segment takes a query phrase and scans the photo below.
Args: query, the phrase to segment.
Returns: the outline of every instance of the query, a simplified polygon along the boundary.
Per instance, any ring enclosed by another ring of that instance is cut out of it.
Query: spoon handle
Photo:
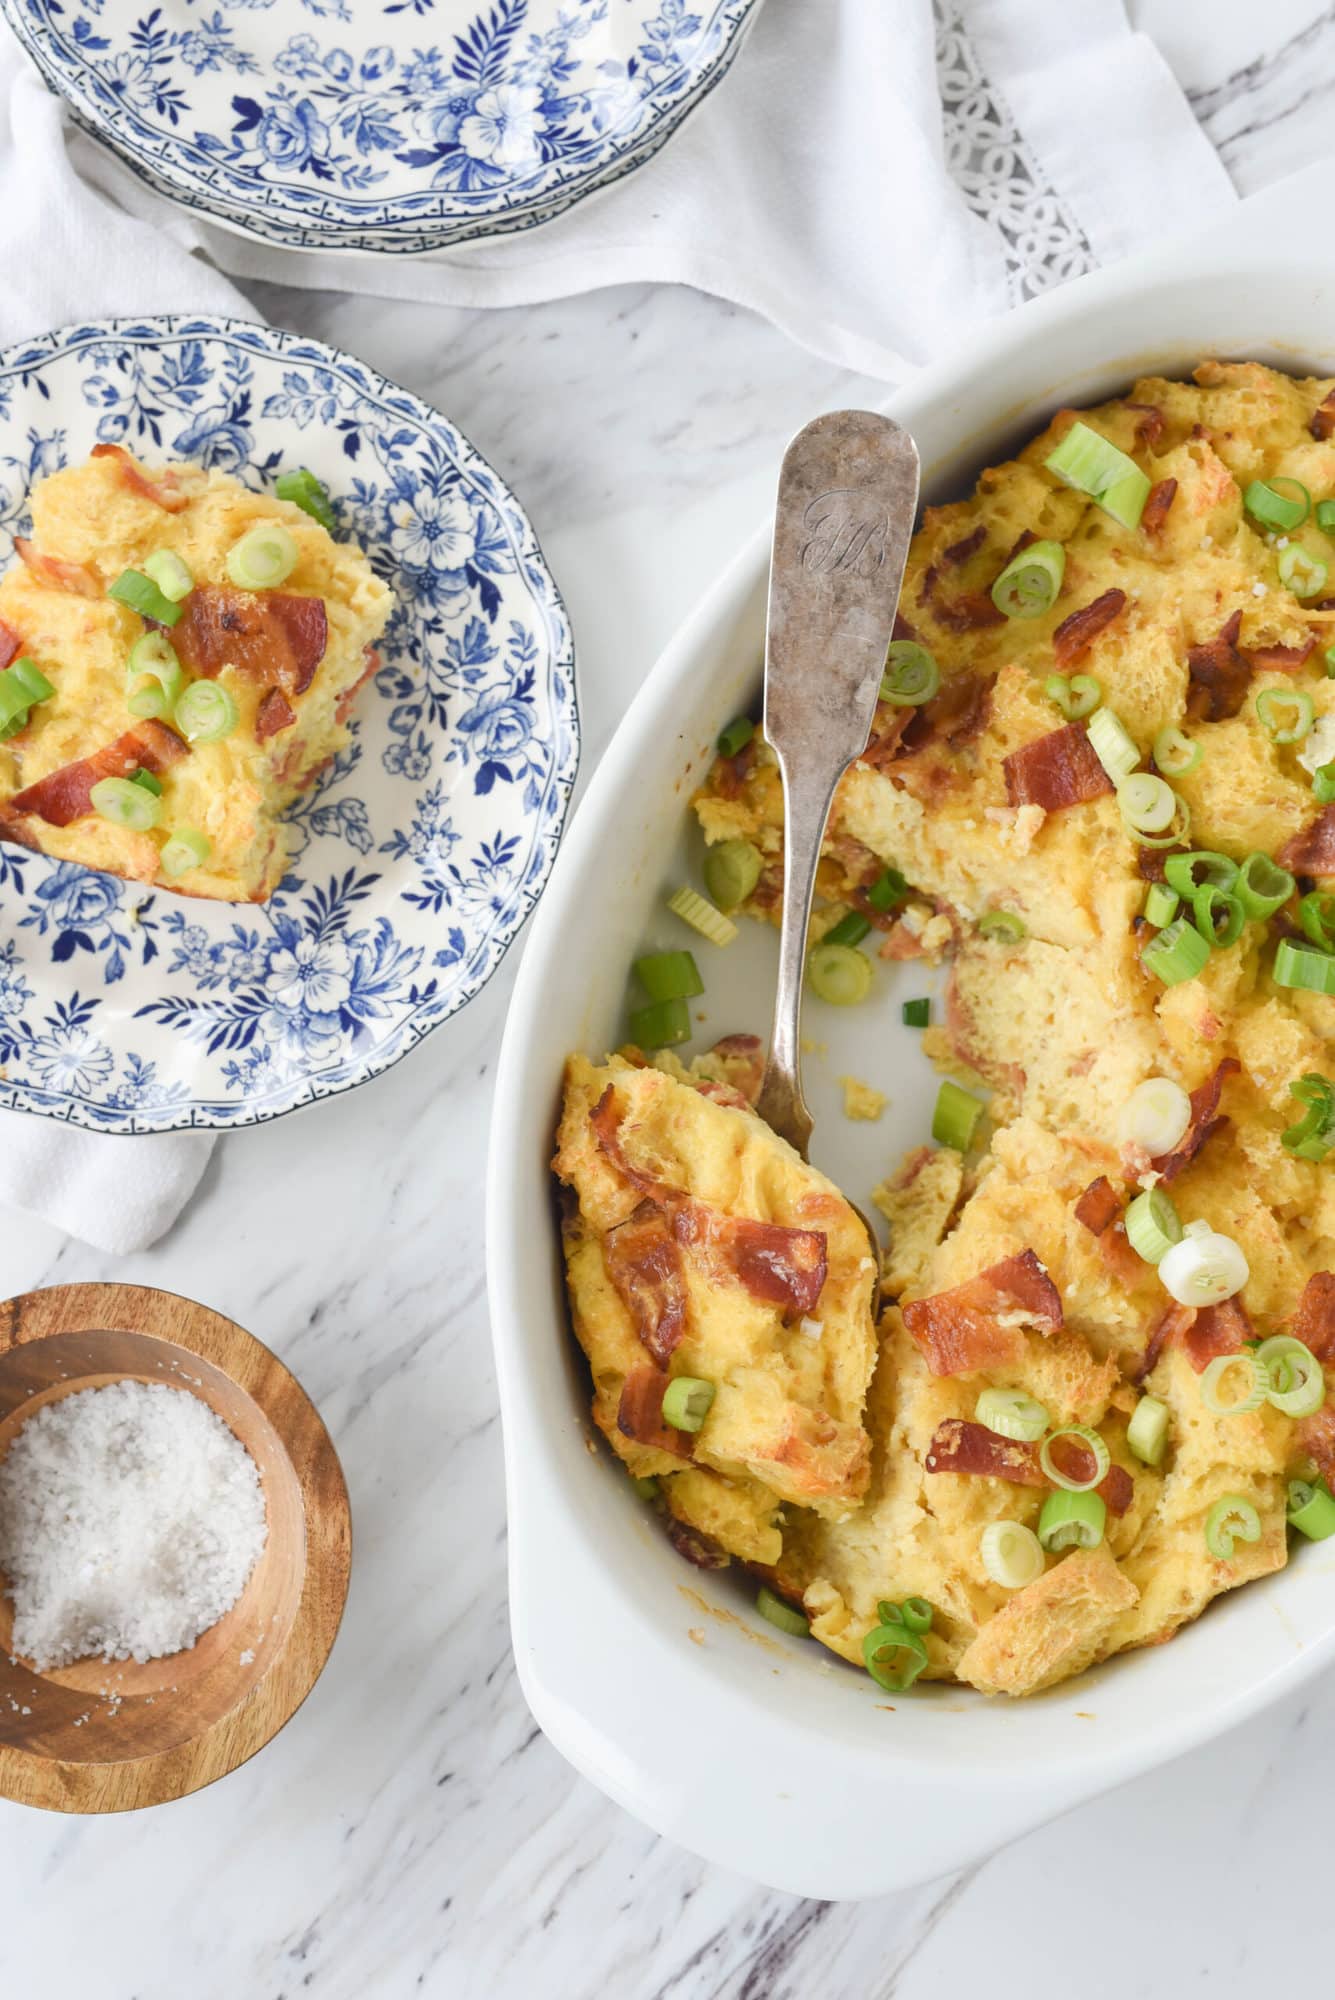
[[[918,503],[919,454],[911,436],[888,418],[870,412],[842,411],[820,416],[798,433],[785,454],[779,479],[769,593],[765,669],[764,730],[780,764],[785,810],[785,860],[778,988],[769,1055],[757,1107],[761,1116],[805,1157],[812,1125],[801,1089],[799,1033],[807,932],[823,835],[837,782],[868,741]]]

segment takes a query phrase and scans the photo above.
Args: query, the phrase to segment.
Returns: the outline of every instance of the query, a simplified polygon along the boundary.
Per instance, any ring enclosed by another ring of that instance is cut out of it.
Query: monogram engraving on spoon
[[[812,533],[801,549],[801,562],[809,569],[822,572],[845,571],[865,575],[884,564],[889,523],[884,507],[869,503],[866,493],[846,488],[829,490],[813,499],[804,511],[803,521]]]

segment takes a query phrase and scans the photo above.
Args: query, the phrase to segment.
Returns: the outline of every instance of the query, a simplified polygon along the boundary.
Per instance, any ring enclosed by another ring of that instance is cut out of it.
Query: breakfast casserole
[[[869,1339],[857,1279],[866,1236],[835,1190],[755,1116],[758,1057],[739,1063],[740,1037],[688,1065],[676,1056],[700,982],[686,950],[642,960],[647,999],[618,1058],[570,1063],[558,1156],[573,1323],[593,1369],[595,1419],[696,1562],[745,1564],[761,1579],[761,1610],[901,1691],[921,1677],[1027,1696],[1125,1649],[1165,1641],[1220,1593],[1284,1565],[1293,1539],[1335,1532],[1335,1051],[1335,383],[1210,360],[1188,382],[1150,378],[1098,408],[1062,411],[1013,461],[981,473],[971,498],[928,509],[913,543],[871,740],[839,785],[825,840],[807,978],[826,999],[858,1004],[917,961],[947,965],[943,1021],[916,995],[902,1010],[944,1072],[930,1145],[915,1146],[875,1193],[889,1229],[881,1323]],[[783,799],[773,752],[740,717],[695,799],[708,897],[680,891],[671,906],[720,945],[739,914],[777,922],[783,870]],[[762,1299],[743,1273],[748,1238],[778,1231]]]

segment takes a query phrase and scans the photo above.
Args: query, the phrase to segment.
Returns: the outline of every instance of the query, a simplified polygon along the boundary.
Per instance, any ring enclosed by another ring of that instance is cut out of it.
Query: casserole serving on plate
[[[945,1687],[898,1698],[756,1625],[748,1594],[719,1577],[686,1573],[606,1467],[586,1449],[583,1387],[571,1362],[558,1267],[532,1255],[533,1215],[547,1204],[546,1168],[562,1059],[572,1047],[597,1053],[620,1042],[623,975],[659,892],[686,872],[682,795],[701,781],[719,725],[754,703],[763,635],[766,536],[742,557],[655,672],[593,786],[531,943],[508,1034],[493,1134],[491,1209],[493,1305],[510,1468],[513,1613],[519,1671],[536,1714],[563,1751],[623,1803],[701,1852],[787,1889],[827,1896],[869,1895],[937,1872],[1229,1724],[1335,1649],[1331,1559],[1321,1548],[1220,1606],[1174,1641],[1009,1711]],[[1331,373],[1335,305],[1313,285],[1303,250],[1283,246],[1287,192],[1197,245],[1085,283],[1024,313],[897,399],[892,411],[918,438],[932,502],[955,497],[1063,404],[1096,402],[1143,374],[1186,375],[1203,356],[1253,357],[1296,372]],[[838,1020],[838,1067],[890,1082],[891,1112],[881,1128],[848,1128],[834,1114],[834,1077],[817,1078],[817,1163],[857,1200],[926,1126],[935,1084],[910,1032],[875,1021]],[[710,981],[725,1009],[701,1025],[706,1039],[767,1020],[773,949],[750,935],[729,952],[727,974]],[[612,840],[624,860],[621,878],[594,907],[578,896],[594,850]],[[913,1843],[889,1844],[882,1833],[886,1796],[911,1809]],[[812,1007],[806,1028],[819,1044],[831,1019]]]

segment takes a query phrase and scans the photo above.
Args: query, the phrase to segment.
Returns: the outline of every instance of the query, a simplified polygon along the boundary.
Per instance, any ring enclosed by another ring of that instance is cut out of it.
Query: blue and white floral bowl
[[[545,221],[649,158],[725,72],[761,0],[358,0],[202,0],[166,0],[134,7],[101,0],[0,0],[6,14],[49,84],[68,100],[77,118],[151,186],[237,230],[289,248],[409,254],[514,232]]]
[[[237,906],[178,897],[0,844],[0,1103],[109,1133],[251,1125],[351,1087],[381,1072],[467,1002],[489,978],[541,891],[554,858],[579,758],[570,624],[527,519],[500,479],[440,414],[336,349],[280,331],[215,317],[165,317],[67,328],[0,353],[0,562],[8,561],[33,480],[107,441],[123,442],[146,459],[189,458],[261,487],[283,466],[308,464],[332,491],[342,532],[357,540],[396,594],[397,608],[380,650],[385,663],[353,713],[353,743],[289,815],[298,835],[293,868],[267,906]]]

